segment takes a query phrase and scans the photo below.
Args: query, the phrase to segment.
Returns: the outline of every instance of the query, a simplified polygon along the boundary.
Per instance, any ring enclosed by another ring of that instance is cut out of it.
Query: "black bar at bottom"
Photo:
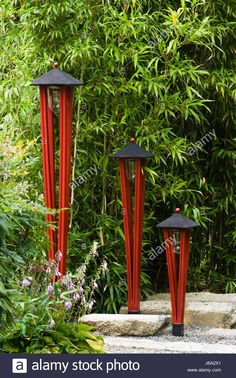
[[[204,354],[172,354],[168,353],[144,354],[93,354],[26,354],[0,354],[0,376],[6,378],[17,378],[16,373],[24,373],[21,378],[147,378],[155,378],[159,377],[172,378],[206,378],[210,377],[221,378],[235,378],[236,353],[230,354],[213,354],[209,352]]]
[[[184,336],[184,324],[172,324],[172,334],[175,336]]]
[[[140,311],[128,311],[128,314],[140,314]]]

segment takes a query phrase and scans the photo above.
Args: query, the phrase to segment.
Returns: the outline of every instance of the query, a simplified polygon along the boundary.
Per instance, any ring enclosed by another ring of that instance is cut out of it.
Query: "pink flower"
[[[52,285],[50,284],[49,284],[46,290],[46,295],[50,296],[54,293],[54,289]]]
[[[84,290],[81,286],[79,289],[79,293],[81,294],[85,291]]]
[[[58,251],[57,253],[57,257],[59,262],[61,261],[63,256],[62,252]]]
[[[68,284],[70,279],[69,278],[67,275],[64,275],[61,280],[61,282],[62,286],[67,287]]]
[[[94,300],[91,300],[89,304],[88,305],[89,310],[92,310],[92,308],[95,302]]]
[[[75,293],[73,297],[75,301],[79,301],[81,298],[81,297],[77,292],[76,295]]]
[[[81,303],[85,305],[87,302],[84,296],[83,298],[82,296]]]
[[[96,281],[94,281],[93,284],[93,289],[95,289],[95,291],[98,287],[98,285]]]
[[[59,277],[63,276],[62,275],[59,271],[57,267],[55,270],[55,276]]]
[[[25,277],[22,281],[22,288],[27,288],[31,286],[33,279],[32,277]]]
[[[52,318],[49,325],[49,329],[51,330],[55,329],[55,322]]]
[[[107,269],[108,265],[106,260],[104,260],[103,263],[103,271],[105,272]]]
[[[66,311],[70,311],[72,306],[72,305],[71,301],[66,301],[64,305],[64,307]]]
[[[93,244],[93,248],[92,252],[93,256],[98,256],[97,247],[98,244],[95,240]]]

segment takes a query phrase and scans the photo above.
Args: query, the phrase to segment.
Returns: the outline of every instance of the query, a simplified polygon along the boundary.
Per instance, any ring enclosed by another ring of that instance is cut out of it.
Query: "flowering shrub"
[[[84,263],[78,268],[74,274],[69,273],[62,277],[58,269],[58,265],[61,258],[61,253],[57,252],[54,260],[50,260],[46,265],[46,270],[45,281],[47,285],[45,293],[49,298],[51,304],[59,305],[60,313],[64,311],[64,317],[70,320],[75,318],[77,319],[83,315],[91,311],[95,302],[93,298],[95,292],[98,288],[98,282],[99,280],[107,269],[107,262],[105,260],[98,266],[93,278],[88,281],[87,282],[86,273],[87,268],[92,261],[95,263],[95,259],[98,255],[96,242],[94,242],[93,246],[89,253],[86,255]],[[23,281],[28,282],[31,277],[26,277]]]
[[[21,281],[18,304],[16,306],[16,320],[11,327],[3,329],[0,333],[0,352],[11,353],[94,353],[103,352],[103,341],[101,337],[95,336],[89,332],[92,328],[83,324],[76,324],[79,318],[92,310],[94,303],[93,295],[98,288],[98,281],[107,268],[107,262],[103,261],[97,268],[92,280],[88,282],[86,276],[86,272],[88,265],[92,262],[96,264],[95,257],[98,256],[96,241],[82,264],[73,275],[69,273],[63,277],[59,272],[58,265],[62,255],[59,251],[56,255],[54,260],[47,261],[42,267],[41,265],[31,264],[29,268],[30,275],[25,276]]]

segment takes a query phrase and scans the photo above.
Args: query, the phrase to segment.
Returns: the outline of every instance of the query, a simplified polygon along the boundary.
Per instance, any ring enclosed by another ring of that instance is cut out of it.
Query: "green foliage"
[[[12,313],[14,310],[14,302],[17,295],[15,288],[16,273],[22,268],[25,261],[36,252],[37,248],[43,249],[43,245],[32,245],[40,236],[40,228],[43,223],[42,218],[44,212],[42,206],[34,204],[29,198],[29,191],[30,185],[27,179],[28,170],[30,169],[29,153],[32,143],[28,141],[24,142],[21,140],[14,144],[11,140],[10,133],[2,132],[0,136],[0,325],[9,324],[13,319]],[[36,234],[36,223],[37,225],[37,237]],[[41,235],[41,242],[43,240]]]
[[[89,246],[90,240],[98,240],[103,254],[109,265],[109,273],[102,279],[103,285],[97,296],[97,311],[116,312],[126,296],[124,242],[119,183],[118,167],[108,156],[128,142],[131,131],[135,132],[137,143],[154,153],[155,159],[149,161],[146,170],[147,178],[143,243],[142,279],[143,297],[150,288],[161,290],[167,287],[165,263],[162,257],[151,263],[147,257],[151,248],[161,244],[162,236],[156,232],[154,225],[168,216],[179,205],[185,214],[193,218],[201,224],[201,229],[194,235],[190,263],[189,289],[199,290],[205,288],[218,291],[235,291],[236,259],[235,215],[236,211],[235,182],[235,5],[233,0],[202,1],[120,0],[109,1],[101,0],[17,1],[2,0],[0,8],[1,16],[0,51],[3,58],[0,62],[0,122],[3,132],[7,131],[16,145],[21,139],[32,141],[27,179],[30,185],[27,191],[30,199],[35,202],[43,191],[38,95],[37,89],[29,87],[30,81],[51,67],[53,61],[59,61],[60,67],[83,81],[87,85],[75,90],[74,148],[72,181],[76,182],[81,175],[93,165],[98,171],[83,184],[73,186],[72,191],[69,258],[71,271],[83,262],[87,247],[81,252],[81,245]],[[28,231],[37,249],[33,259],[38,259],[40,253],[45,255],[45,243],[41,226],[36,227],[31,224]],[[207,134],[214,130],[216,137],[209,140],[201,147],[197,143]],[[32,243],[23,249],[22,254],[33,258]],[[16,184],[26,182],[25,177],[16,178]],[[5,218],[2,232],[6,233]],[[188,151],[195,146],[194,155]],[[87,275],[93,274],[88,268]]]
[[[93,328],[78,322],[83,315],[91,311],[94,303],[93,298],[94,293],[97,288],[97,284],[104,271],[104,263],[98,268],[93,281],[89,283],[85,273],[88,265],[91,263],[93,248],[90,254],[87,255],[86,261],[82,264],[77,272],[72,275],[70,274],[64,276],[59,279],[58,267],[60,255],[53,261],[45,261],[43,265],[35,264],[31,263],[27,270],[31,275],[23,278],[21,282],[21,286],[16,286],[15,291],[19,295],[15,295],[14,320],[9,328],[7,324],[0,332],[0,351],[3,353],[104,353],[103,345],[104,347],[103,339],[94,335],[90,332]],[[0,285],[0,295],[3,293]]]
[[[103,345],[104,347],[103,339],[98,336],[94,336],[91,332],[92,328],[90,326],[83,324],[74,324],[61,322],[57,322],[54,329],[49,329],[49,325],[42,323],[38,317],[31,314],[27,314],[18,322],[7,328],[2,332],[0,332],[0,349],[1,353],[28,353],[32,354],[43,353],[47,354],[66,353],[74,354],[89,353],[104,353]]]

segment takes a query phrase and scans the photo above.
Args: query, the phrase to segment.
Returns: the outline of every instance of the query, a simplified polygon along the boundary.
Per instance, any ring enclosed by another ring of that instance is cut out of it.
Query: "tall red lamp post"
[[[43,173],[44,175],[44,194],[46,207],[51,210],[58,208],[59,211],[58,220],[54,214],[48,214],[46,218],[48,225],[48,230],[47,230],[49,242],[48,259],[54,259],[56,250],[62,254],[59,263],[59,271],[63,276],[66,271],[67,243],[68,235],[69,200],[70,194],[71,149],[72,139],[72,117],[73,87],[83,85],[80,81],[57,68],[58,64],[54,62],[54,68],[45,74],[34,80],[31,85],[39,86],[40,90],[40,112],[42,144]],[[55,164],[55,153],[54,140],[55,128],[59,126],[60,150],[59,175],[59,198],[57,202],[56,197],[56,190],[55,175],[56,171]],[[59,97],[59,125],[55,125],[55,101]]]
[[[140,284],[141,262],[142,240],[142,235],[144,208],[145,176],[143,169],[147,158],[153,157],[153,155],[135,144],[135,139],[131,137],[130,141],[131,143],[111,156],[119,160],[120,177],[123,214],[126,256],[128,290],[128,313],[140,313]],[[134,203],[132,199],[132,188],[134,191]]]
[[[195,222],[187,218],[180,214],[180,209],[176,208],[176,213],[156,226],[164,230],[164,234],[167,263],[172,312],[172,332],[174,336],[184,336],[184,320],[185,298],[187,282],[188,261],[189,259],[191,230],[199,225]]]

